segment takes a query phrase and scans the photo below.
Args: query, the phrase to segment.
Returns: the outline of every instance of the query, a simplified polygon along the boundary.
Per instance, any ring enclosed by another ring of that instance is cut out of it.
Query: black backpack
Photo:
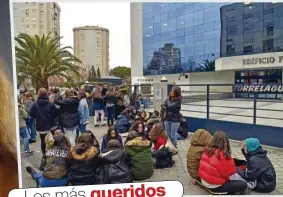
[[[163,147],[156,152],[156,159],[155,168],[158,169],[165,168],[169,168],[174,167],[172,166],[176,163],[175,162],[172,158],[172,152],[170,152],[168,147],[163,146]]]

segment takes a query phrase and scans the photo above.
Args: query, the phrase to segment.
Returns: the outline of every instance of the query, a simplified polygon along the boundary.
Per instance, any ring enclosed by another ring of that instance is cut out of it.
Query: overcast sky
[[[79,26],[98,26],[110,29],[109,30],[110,38],[110,67],[112,68],[118,66],[130,66],[130,2],[118,2],[120,3],[108,2],[103,3],[97,2],[57,2],[61,8],[61,36],[63,36],[62,43],[65,47],[67,45],[73,47],[73,28]]]

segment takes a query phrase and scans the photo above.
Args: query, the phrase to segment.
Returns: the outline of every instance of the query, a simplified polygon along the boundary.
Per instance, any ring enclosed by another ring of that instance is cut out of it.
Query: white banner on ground
[[[69,186],[63,187],[41,188],[37,188],[17,189],[13,190],[9,193],[9,197],[71,197],[182,197],[183,193],[183,186],[181,182],[177,181],[162,181],[158,182],[148,182],[138,183],[116,184],[99,185],[81,186]]]

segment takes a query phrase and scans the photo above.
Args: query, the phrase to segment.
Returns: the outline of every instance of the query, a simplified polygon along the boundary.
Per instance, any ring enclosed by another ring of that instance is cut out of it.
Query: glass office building
[[[222,57],[243,55],[283,51],[283,3],[177,3],[142,3],[142,32],[143,41],[142,45],[143,59],[143,76],[153,75],[176,74],[180,73],[215,71],[215,59]],[[254,74],[248,75],[248,77],[241,74],[235,74],[235,83],[244,83],[246,79],[252,80],[262,78],[262,81],[267,80],[277,81],[282,78],[282,72],[277,71],[275,75],[270,75],[270,72],[266,71],[257,73],[260,75],[253,78]]]

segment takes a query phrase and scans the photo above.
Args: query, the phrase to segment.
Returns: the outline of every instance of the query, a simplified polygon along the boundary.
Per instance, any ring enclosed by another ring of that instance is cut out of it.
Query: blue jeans
[[[24,149],[25,152],[29,152],[30,151],[29,146],[29,140],[28,135],[27,131],[28,132],[26,127],[22,127],[24,128],[20,128],[20,137],[23,139]]]
[[[26,121],[27,126],[27,130],[28,130],[30,134],[31,140],[36,140],[36,135],[35,124],[35,120],[32,118],[28,118]]]
[[[114,121],[115,111],[115,106],[111,106],[113,107],[107,107],[107,119],[108,125],[114,125]]]
[[[42,171],[41,173],[38,173],[33,175],[33,179],[38,181],[38,184],[42,187],[52,187],[63,186],[67,186],[69,182],[68,177],[59,179],[48,179],[44,178]]]
[[[86,125],[88,124],[80,124],[77,129],[76,131],[76,135],[79,136],[81,132],[82,134],[85,130],[86,132]]]
[[[175,147],[177,147],[177,132],[179,128],[180,123],[178,122],[174,122],[165,120],[167,121],[164,122],[166,133],[167,131],[167,134],[170,139]]]

